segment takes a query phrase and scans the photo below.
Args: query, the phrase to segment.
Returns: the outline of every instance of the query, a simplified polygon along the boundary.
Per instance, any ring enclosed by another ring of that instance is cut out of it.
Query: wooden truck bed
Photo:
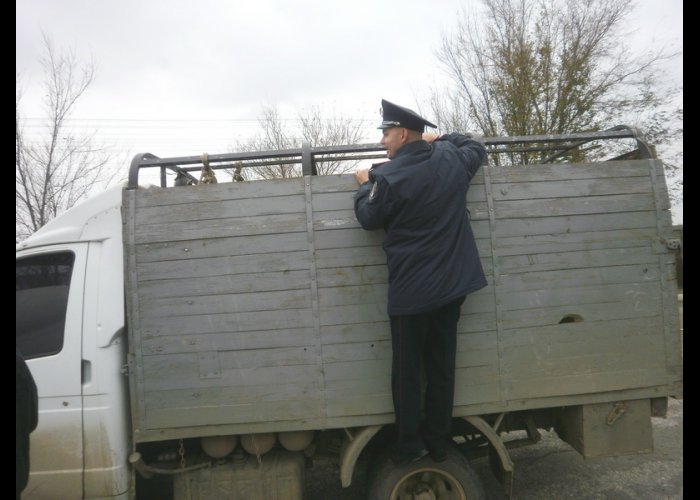
[[[351,427],[394,421],[390,387],[391,344],[386,307],[387,274],[382,246],[383,231],[362,231],[353,213],[354,178],[348,174],[164,188],[124,189],[124,235],[133,427],[137,441],[220,434]],[[455,415],[469,415],[681,394],[682,370],[674,254],[666,245],[673,231],[662,165],[660,160],[628,160],[585,164],[483,166],[468,193],[468,206],[489,286],[467,297],[459,324]]]

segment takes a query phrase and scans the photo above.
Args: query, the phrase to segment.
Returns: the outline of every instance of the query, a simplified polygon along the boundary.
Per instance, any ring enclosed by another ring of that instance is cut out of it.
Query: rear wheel
[[[414,463],[400,466],[396,466],[391,460],[388,452],[384,452],[376,461],[370,475],[369,492],[368,499],[373,500],[480,500],[485,499],[483,484],[464,456],[457,449],[449,449],[445,461],[437,463],[427,457]]]

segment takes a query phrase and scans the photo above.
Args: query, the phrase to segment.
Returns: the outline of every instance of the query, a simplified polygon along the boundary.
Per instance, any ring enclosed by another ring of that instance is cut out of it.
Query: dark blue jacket
[[[388,315],[411,315],[433,310],[487,285],[466,209],[466,197],[470,181],[485,160],[486,152],[483,144],[460,134],[447,134],[430,144],[422,140],[407,144],[399,149],[392,160],[373,167],[369,174],[369,181],[360,186],[354,198],[355,214],[363,229],[372,230],[384,228],[386,235],[383,246],[386,254],[389,273]]]

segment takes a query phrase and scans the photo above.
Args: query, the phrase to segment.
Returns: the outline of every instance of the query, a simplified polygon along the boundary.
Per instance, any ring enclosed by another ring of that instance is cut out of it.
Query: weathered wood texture
[[[348,175],[125,191],[125,234],[134,427],[139,440],[210,433],[319,429],[342,425],[362,425],[393,420],[390,386],[391,345],[386,307],[387,275],[382,247],[383,231],[362,231],[353,213],[354,178]],[[661,162],[646,160],[592,164],[483,168],[470,189],[468,206],[489,286],[466,299],[458,333],[456,408],[458,414],[567,404],[567,398],[600,400],[603,394],[667,395],[679,390],[682,379],[673,257],[663,241],[672,234]]]

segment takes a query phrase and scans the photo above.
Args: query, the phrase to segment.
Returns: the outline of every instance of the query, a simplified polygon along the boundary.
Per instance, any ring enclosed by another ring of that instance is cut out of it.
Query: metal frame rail
[[[213,170],[220,169],[268,165],[301,164],[303,175],[317,175],[316,163],[326,161],[380,159],[385,159],[384,147],[377,143],[371,144],[312,147],[307,142],[300,148],[293,149],[207,155],[208,164]],[[620,125],[604,131],[551,135],[513,136],[483,138],[489,154],[535,152],[553,151],[540,163],[549,163],[563,156],[569,151],[592,141],[631,138],[636,140],[637,149],[611,160],[628,158],[633,154],[638,158],[656,158],[653,146],[648,145],[642,133],[636,128]],[[127,189],[136,189],[138,185],[138,176],[141,169],[150,168],[160,168],[160,179],[161,187],[166,187],[166,172],[171,171],[185,176],[195,184],[199,182],[190,172],[202,170],[203,156],[195,156],[160,158],[150,153],[140,153],[133,158],[130,168]]]

